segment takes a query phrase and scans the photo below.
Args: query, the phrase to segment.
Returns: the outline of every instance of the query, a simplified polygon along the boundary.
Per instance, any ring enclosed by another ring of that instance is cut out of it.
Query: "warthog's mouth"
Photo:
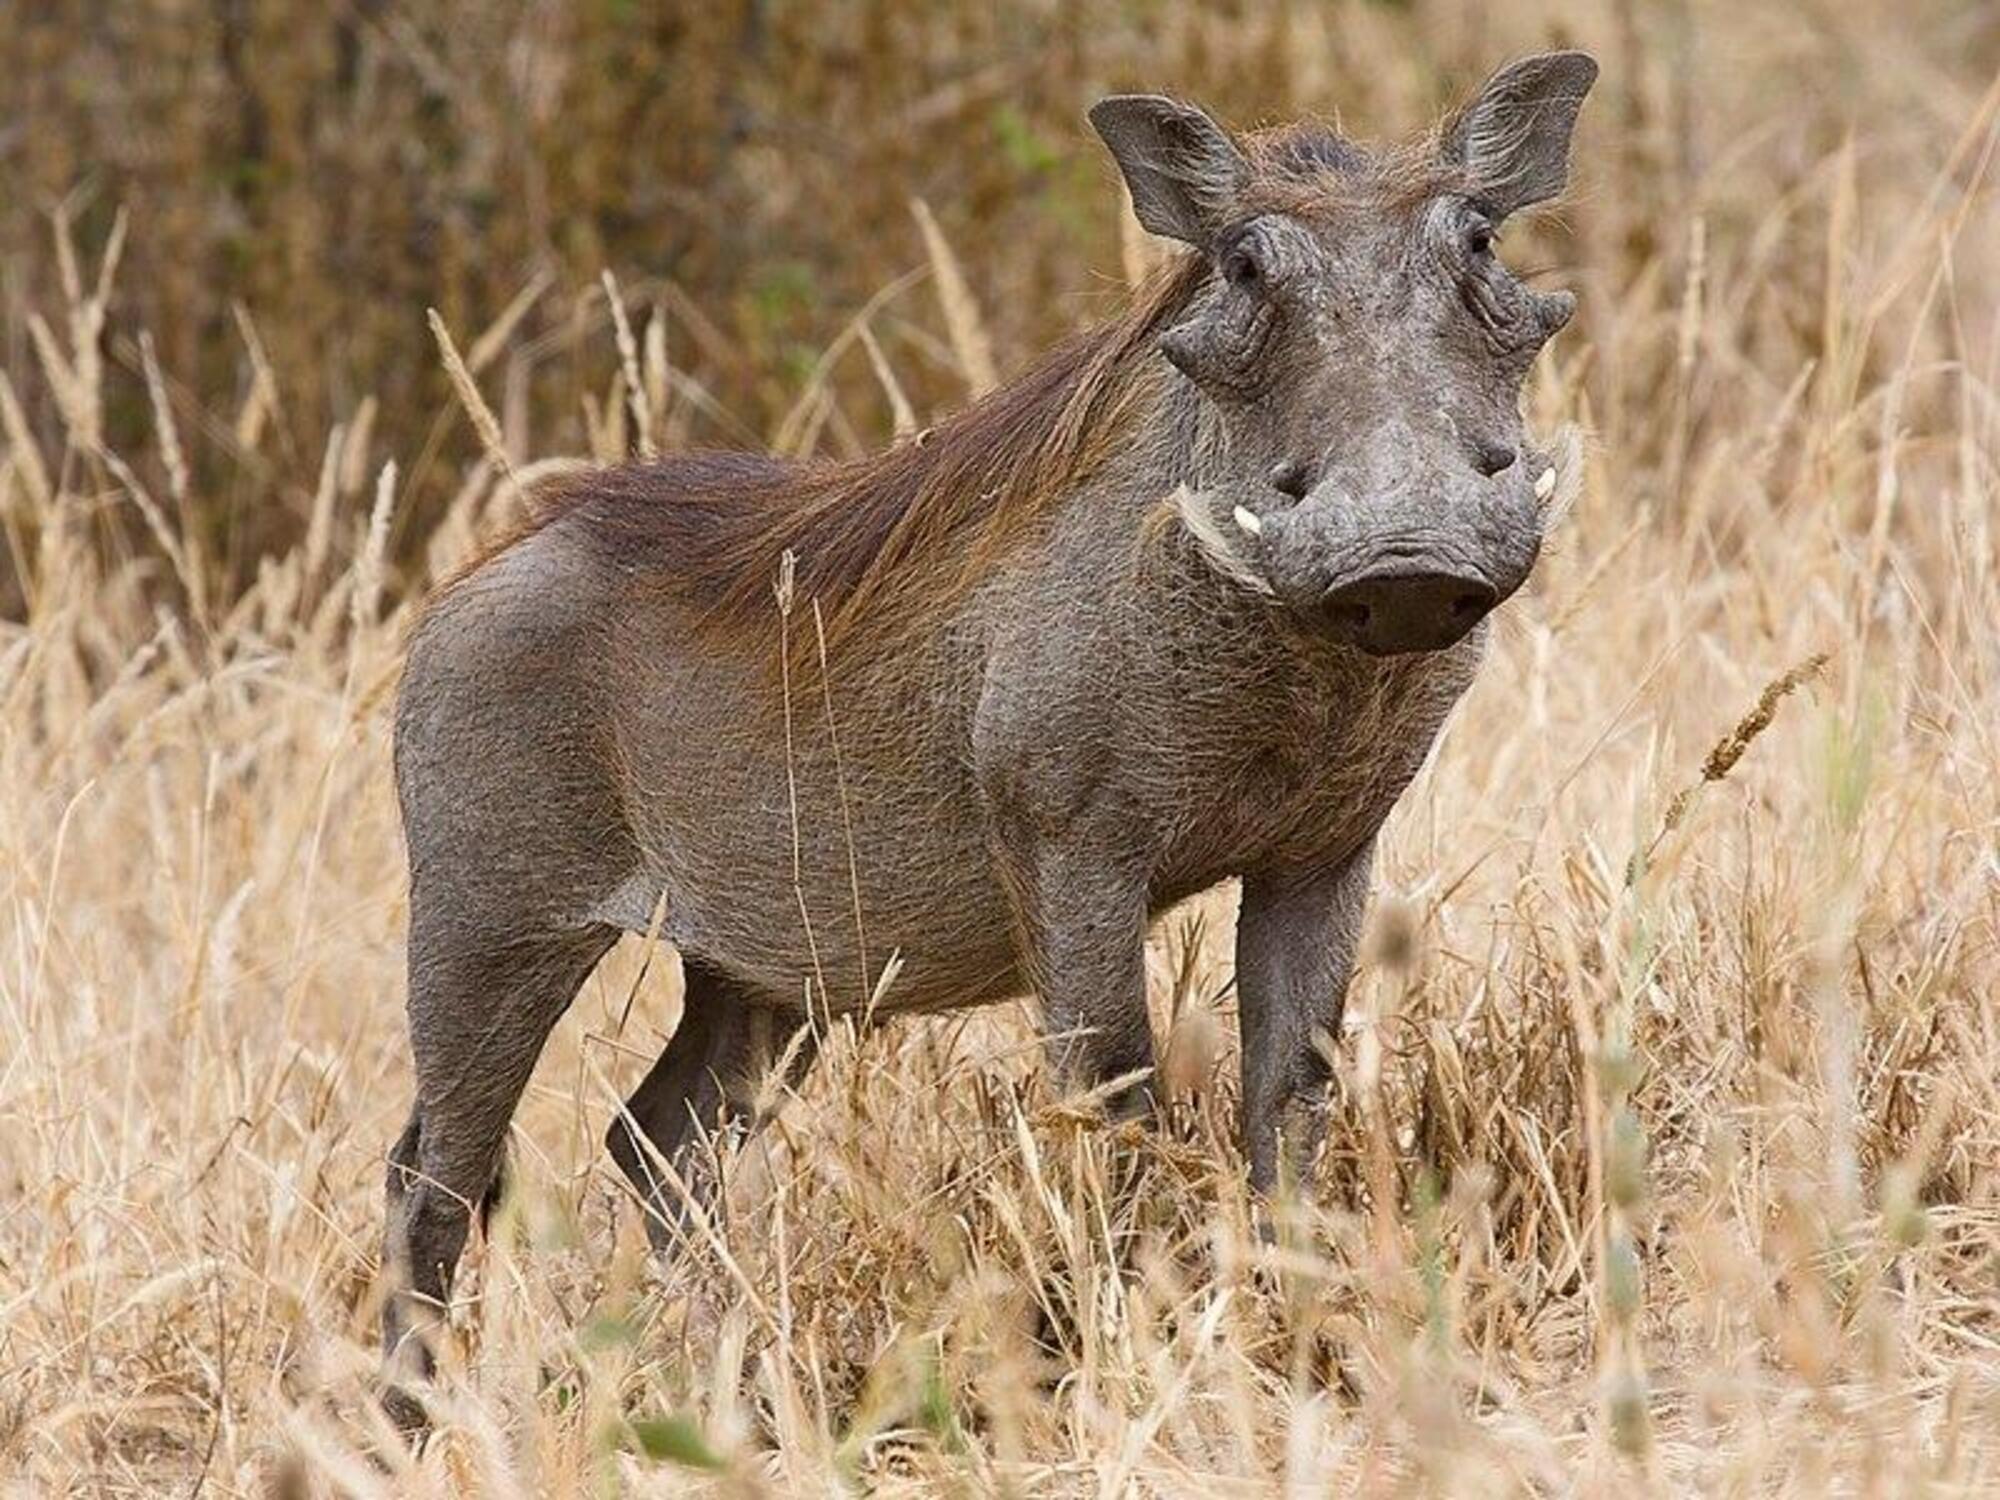
[[[1255,595],[1275,600],[1282,598],[1260,553],[1265,544],[1263,522],[1254,511],[1216,491],[1197,490],[1183,482],[1169,497],[1177,516],[1209,566],[1221,577]],[[1545,447],[1547,462],[1535,484],[1535,497],[1541,509],[1544,539],[1557,528],[1581,491],[1584,471],[1582,435],[1574,424],[1564,424]]]

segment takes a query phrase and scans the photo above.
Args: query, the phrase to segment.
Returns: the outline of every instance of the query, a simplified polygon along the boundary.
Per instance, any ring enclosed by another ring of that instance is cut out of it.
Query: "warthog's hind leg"
[[[593,927],[546,935],[492,937],[484,929],[426,921],[420,910],[413,913],[410,976],[410,1027],[417,1082],[417,1103],[389,1158],[384,1262],[389,1284],[382,1315],[385,1370],[391,1380],[429,1377],[434,1367],[430,1333],[443,1315],[450,1282],[468,1235],[470,1218],[494,1182],[511,1118],[549,1032],[571,1002],[580,984],[617,935],[613,928]],[[420,1425],[423,1409],[409,1393],[392,1385],[384,1402],[403,1425]]]
[[[690,1206],[706,1206],[714,1196],[713,1171],[698,1149],[703,1133],[754,1129],[759,1123],[756,1098],[769,1070],[789,1054],[787,1086],[796,1087],[810,1066],[817,1047],[810,1033],[794,1041],[784,1018],[746,989],[697,958],[684,958],[685,995],[682,1019],[659,1058],[608,1128],[606,1143],[611,1155],[639,1193],[649,1238],[657,1253],[670,1254],[684,1235]]]

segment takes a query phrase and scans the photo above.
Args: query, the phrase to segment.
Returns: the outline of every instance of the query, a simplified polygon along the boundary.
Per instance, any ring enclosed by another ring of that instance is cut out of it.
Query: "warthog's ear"
[[[1137,219],[1149,231],[1204,248],[1225,224],[1233,204],[1250,177],[1250,165],[1227,132],[1200,109],[1161,96],[1121,95],[1104,98],[1089,110],[1089,119],[1118,163],[1129,189]]]
[[[1585,53],[1571,51],[1544,54],[1523,59],[1500,70],[1446,127],[1442,150],[1445,160],[1466,170],[1474,191],[1502,217],[1559,195],[1566,184],[1570,142],[1579,110],[1599,71],[1595,60]]]

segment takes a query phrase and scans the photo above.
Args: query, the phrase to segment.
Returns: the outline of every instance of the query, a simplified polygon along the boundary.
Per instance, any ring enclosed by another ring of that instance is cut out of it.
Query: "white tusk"
[[[1535,483],[1535,494],[1538,500],[1545,502],[1552,496],[1556,488],[1557,478],[1555,468],[1551,466],[1543,471]]]
[[[1182,484],[1172,494],[1170,502],[1205,559],[1221,576],[1261,597],[1274,597],[1274,589],[1235,550],[1215,519],[1210,500]],[[1239,505],[1233,518],[1245,533],[1255,535],[1261,527],[1261,520]]]

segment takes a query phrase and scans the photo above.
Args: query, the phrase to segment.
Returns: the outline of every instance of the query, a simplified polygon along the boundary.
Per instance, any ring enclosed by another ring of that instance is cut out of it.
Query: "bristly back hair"
[[[1189,302],[1206,271],[1204,257],[1185,253],[1166,262],[1142,288],[1123,315],[1064,342],[1017,379],[915,438],[857,460],[791,462],[749,453],[707,452],[621,465],[578,476],[539,503],[528,532],[559,525],[576,534],[615,567],[654,579],[692,602],[703,626],[763,641],[770,635],[741,628],[775,620],[774,587],[785,552],[795,556],[794,592],[802,605],[819,602],[830,645],[864,649],[902,621],[949,606],[1022,540],[1058,501],[1101,465],[1164,370],[1154,353],[1158,332]]]
[[[1291,212],[1309,215],[1338,203],[1390,211],[1409,207],[1456,186],[1456,175],[1439,155],[1439,132],[1402,144],[1365,144],[1348,137],[1321,120],[1309,117],[1244,135],[1238,141],[1256,169],[1244,208],[1248,212]]]

